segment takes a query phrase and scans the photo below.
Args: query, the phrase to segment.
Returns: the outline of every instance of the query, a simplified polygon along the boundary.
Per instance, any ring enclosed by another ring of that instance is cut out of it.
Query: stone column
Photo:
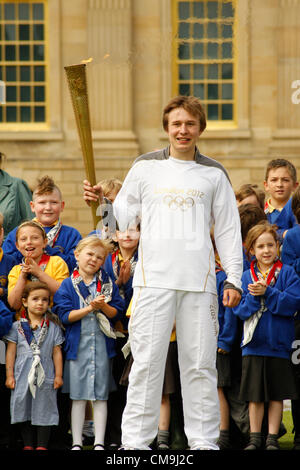
[[[88,65],[89,95],[94,146],[96,153],[101,155],[102,151],[106,154],[110,153],[120,157],[136,156],[138,152],[137,138],[133,130],[132,75],[132,66],[131,62],[132,50],[132,0],[88,0],[87,24],[88,44],[88,56],[94,60]]]

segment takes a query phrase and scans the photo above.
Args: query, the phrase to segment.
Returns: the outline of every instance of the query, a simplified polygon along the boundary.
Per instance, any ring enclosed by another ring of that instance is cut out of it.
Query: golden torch
[[[86,177],[93,187],[96,183],[93,148],[88,99],[86,72],[86,64],[84,63],[64,67],[66,74],[69,88],[78,131],[83,155]],[[97,209],[99,204],[96,202],[91,202],[91,207],[93,219],[94,229],[96,229],[97,225],[100,221],[101,217],[97,216]]]

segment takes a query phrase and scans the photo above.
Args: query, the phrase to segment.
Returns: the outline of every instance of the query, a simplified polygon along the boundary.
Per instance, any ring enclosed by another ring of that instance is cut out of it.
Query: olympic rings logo
[[[163,201],[170,209],[174,211],[180,209],[181,211],[185,211],[193,207],[195,203],[194,199],[190,197],[185,198],[181,196],[178,196],[174,197],[171,195],[166,195],[163,200]]]

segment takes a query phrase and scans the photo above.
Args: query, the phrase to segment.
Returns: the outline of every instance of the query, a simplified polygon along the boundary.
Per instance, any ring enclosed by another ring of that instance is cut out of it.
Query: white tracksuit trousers
[[[122,445],[138,449],[147,449],[157,434],[166,359],[172,328],[175,320],[184,414],[185,430],[190,448],[218,449],[216,444],[219,434],[219,404],[217,390],[216,352],[217,348],[218,318],[217,296],[210,293],[173,290],[143,287],[135,287],[129,329],[130,344],[134,360],[130,374],[126,406],[123,414],[122,427]]]

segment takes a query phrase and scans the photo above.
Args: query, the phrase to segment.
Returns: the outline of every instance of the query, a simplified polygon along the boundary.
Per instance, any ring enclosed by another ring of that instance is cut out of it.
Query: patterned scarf
[[[59,219],[57,223],[57,224],[50,229],[47,234],[48,244],[51,248],[52,247],[54,246],[57,239],[62,226],[62,225]]]
[[[37,341],[31,328],[28,320],[25,315],[24,311],[20,320],[18,329],[21,335],[25,337],[31,349],[33,356],[33,360],[31,368],[28,375],[28,380],[29,388],[34,399],[36,395],[36,386],[40,387],[43,383],[45,378],[45,374],[40,358],[40,350],[41,346],[45,339],[47,335],[49,327],[49,320],[45,314],[41,324],[41,330]]]
[[[55,225],[48,231],[47,236],[48,241],[47,244],[51,247],[53,247],[54,246],[57,239],[62,226],[62,225],[59,219],[56,225]],[[37,219],[33,219],[33,220],[39,223]]]
[[[77,294],[82,300],[87,307],[94,298],[89,289],[84,282],[82,277],[79,273],[78,269],[75,269],[71,276],[71,280],[74,288]],[[111,301],[112,297],[113,286],[112,281],[106,273],[101,269],[96,273],[97,285],[96,295],[105,295],[105,302],[107,303]],[[98,321],[101,331],[107,336],[111,338],[116,339],[117,336],[124,337],[122,333],[116,331],[111,325],[109,319],[100,311],[98,310],[94,312]]]
[[[264,296],[260,296],[260,306],[259,310],[249,317],[244,323],[244,332],[242,346],[244,346],[249,343],[252,339],[255,329],[262,315],[267,309],[265,305],[265,300]],[[270,270],[266,280],[267,286],[271,286],[275,285],[277,279],[279,274],[282,267],[282,263],[278,258],[274,263]],[[256,260],[251,262],[250,269],[251,276],[253,282],[257,282],[259,279],[256,273],[257,269],[257,264]]]

